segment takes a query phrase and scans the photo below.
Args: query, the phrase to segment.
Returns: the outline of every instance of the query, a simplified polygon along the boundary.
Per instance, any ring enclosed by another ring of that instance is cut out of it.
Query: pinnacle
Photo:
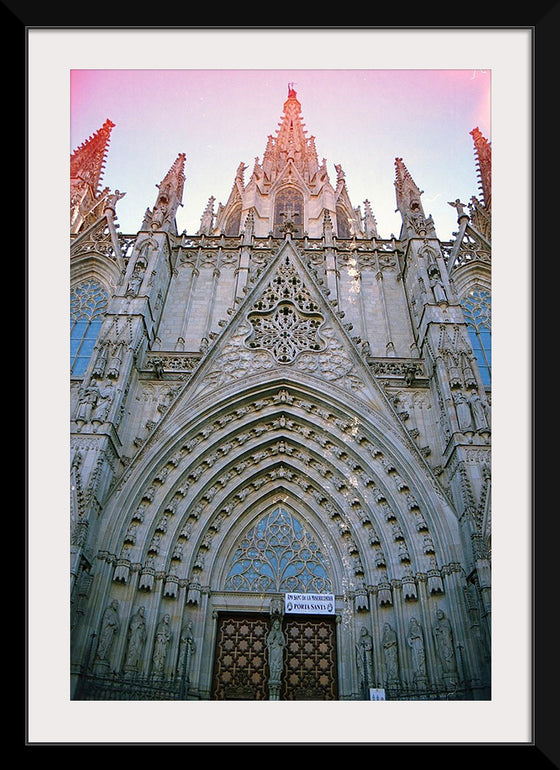
[[[491,201],[491,144],[483,135],[478,127],[473,129],[470,133],[473,138],[476,158],[480,180],[480,188],[485,206],[490,207]]]
[[[399,192],[402,190],[405,180],[413,181],[401,157],[397,157],[395,160],[395,167],[396,175],[395,186]]]
[[[185,153],[179,153],[176,159],[173,163],[159,186],[162,189],[169,185],[175,186],[179,194],[179,198],[182,197],[182,190],[185,179],[184,170],[186,155]]]
[[[100,184],[103,174],[104,166],[110,140],[111,132],[115,125],[108,117],[102,127],[93,134],[77,148],[71,156],[71,177],[76,178],[80,177],[88,182],[93,190],[97,190]]]
[[[109,118],[107,118],[101,128],[88,137],[77,149],[76,152],[94,143],[99,144],[100,142],[107,145],[109,141],[111,132],[115,125]]]

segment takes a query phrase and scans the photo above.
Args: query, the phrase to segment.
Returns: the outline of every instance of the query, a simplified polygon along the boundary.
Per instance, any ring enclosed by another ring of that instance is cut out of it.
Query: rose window
[[[252,333],[246,344],[251,348],[257,348],[269,350],[279,363],[290,363],[294,361],[298,354],[304,351],[321,351],[325,346],[319,338],[318,331],[324,319],[320,314],[301,313],[290,301],[279,304],[273,311],[263,313],[255,312],[249,314],[248,319],[252,326]]]

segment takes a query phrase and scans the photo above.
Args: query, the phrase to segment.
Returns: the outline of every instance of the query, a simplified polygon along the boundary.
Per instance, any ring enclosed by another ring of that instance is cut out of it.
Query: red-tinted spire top
[[[72,234],[76,234],[93,223],[102,212],[100,206],[109,193],[108,188],[101,190],[101,182],[112,129],[116,126],[111,120],[107,119],[101,128],[80,145],[70,157],[70,226]]]
[[[491,209],[491,145],[477,127],[470,132],[473,137],[479,177],[483,203],[488,211]]]
[[[288,83],[288,96],[283,105],[283,113],[275,137],[269,136],[263,159],[262,167],[267,177],[273,181],[282,173],[288,163],[292,163],[304,180],[309,181],[318,170],[318,160],[313,137],[308,137],[301,114],[301,105],[298,99],[293,83]]]
[[[115,125],[111,120],[107,119],[101,128],[80,145],[71,156],[70,160],[71,180],[80,180],[88,186],[90,194],[95,195],[99,192],[110,140],[111,132]]]

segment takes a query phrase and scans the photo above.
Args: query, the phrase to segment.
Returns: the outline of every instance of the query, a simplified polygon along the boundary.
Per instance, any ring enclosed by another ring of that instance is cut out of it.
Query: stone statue
[[[371,636],[366,628],[362,627],[358,641],[356,645],[356,656],[358,668],[360,676],[360,684],[363,689],[367,690],[374,685],[373,668],[373,641]]]
[[[438,609],[436,612],[436,621],[433,627],[433,633],[438,656],[442,664],[444,673],[454,673],[456,670],[456,665],[455,652],[453,642],[453,635],[450,622],[442,610]]]
[[[163,671],[167,653],[167,647],[171,637],[169,627],[170,621],[170,617],[167,613],[160,621],[156,630],[154,648],[152,662],[152,671],[160,675]]]
[[[104,208],[104,211],[109,211],[113,218],[116,214],[116,205],[118,201],[126,195],[126,193],[122,193],[117,189],[113,193],[108,195]]]
[[[464,208],[466,204],[462,203],[458,197],[455,201],[449,202],[447,204],[453,207],[457,210],[458,219],[466,215],[464,211]]]
[[[278,700],[283,666],[283,659],[285,644],[285,638],[281,628],[281,619],[275,618],[272,622],[272,626],[267,638],[268,659],[269,667],[269,686],[270,700]]]
[[[109,382],[106,387],[99,391],[99,396],[92,413],[91,417],[92,421],[102,423],[107,420],[112,402],[114,398],[115,392],[111,382]]]
[[[480,432],[487,432],[489,426],[486,406],[479,393],[475,391],[470,397],[469,400],[475,424],[476,430]]]
[[[107,607],[103,615],[96,654],[96,661],[105,661],[107,660],[116,635],[119,630],[120,626],[118,611],[118,601],[113,599]]]
[[[144,616],[145,612],[143,605],[138,610],[132,618],[130,622],[128,634],[128,647],[125,662],[125,669],[137,669],[146,636],[146,632]]]
[[[447,302],[447,297],[444,285],[440,275],[439,270],[435,269],[431,272],[430,281],[430,287],[432,290],[435,300],[438,304]]]
[[[90,421],[95,404],[96,404],[99,393],[96,381],[93,380],[89,386],[84,391],[77,410],[76,417],[76,421],[86,423]]]
[[[389,683],[398,681],[399,675],[398,652],[398,645],[396,633],[389,623],[385,623],[382,642],[386,671],[387,682]]]
[[[473,431],[472,416],[470,406],[465,396],[462,392],[454,393],[454,399],[459,428],[463,432],[469,432]]]
[[[188,621],[184,626],[181,634],[179,655],[177,667],[178,673],[186,679],[188,680],[192,656],[196,650],[192,628],[193,626],[192,621]]]
[[[413,668],[416,676],[425,677],[426,673],[426,668],[424,644],[423,632],[417,620],[412,618],[409,624],[409,630],[407,638],[408,645],[411,649],[412,653]]]
[[[145,270],[143,265],[136,264],[127,285],[126,293],[127,297],[129,295],[136,296],[138,292],[143,281]]]

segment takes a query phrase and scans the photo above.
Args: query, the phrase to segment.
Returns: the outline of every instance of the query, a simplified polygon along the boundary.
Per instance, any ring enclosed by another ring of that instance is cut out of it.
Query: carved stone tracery
[[[292,303],[282,302],[273,310],[264,314],[250,313],[248,318],[253,328],[252,334],[246,343],[252,348],[262,348],[270,351],[278,363],[290,363],[295,360],[299,353],[307,350],[318,351],[326,348],[326,344],[320,340],[318,332],[324,318],[319,314],[302,314]]]
[[[320,339],[319,330],[324,321],[324,317],[319,311],[319,307],[302,281],[288,255],[279,262],[274,275],[260,297],[254,304],[247,317],[253,330],[244,345],[254,349],[258,348],[270,351],[277,363],[292,363],[301,351],[317,351],[326,349],[326,343]]]

